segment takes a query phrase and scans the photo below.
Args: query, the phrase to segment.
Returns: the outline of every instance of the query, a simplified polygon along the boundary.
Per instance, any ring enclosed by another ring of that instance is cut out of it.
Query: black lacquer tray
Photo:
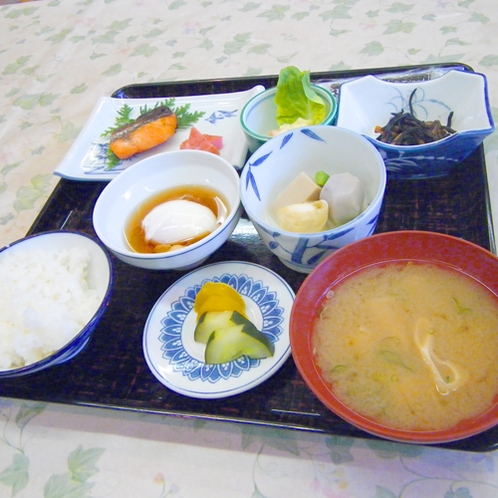
[[[169,390],[156,380],[146,365],[142,350],[143,327],[150,310],[162,293],[184,273],[145,270],[133,267],[113,258],[115,283],[111,302],[86,349],[70,362],[29,376],[0,381],[0,396],[23,399],[108,408],[203,419],[224,420],[364,438],[374,437],[348,424],[329,411],[308,389],[290,358],[276,375],[248,392],[219,400],[199,400],[186,397]],[[388,179],[387,191],[377,232],[409,229],[430,230],[460,237],[495,251],[483,150],[481,146],[449,176],[441,179],[404,181]],[[92,225],[93,205],[107,183],[74,181],[61,179],[30,231],[35,233],[62,228],[84,232],[95,237]],[[261,83],[268,87],[276,84],[277,76],[238,79],[131,85],[120,89],[113,96],[123,98],[162,97],[240,91]],[[262,245],[258,237],[240,229],[206,263],[243,259],[269,267],[284,278],[297,291],[305,276],[287,268]],[[457,64],[444,64],[312,74],[313,81],[329,83],[335,92],[343,81],[371,73],[387,79],[426,79],[452,68],[473,71],[468,66]],[[488,451],[498,447],[498,426],[476,436],[457,442],[437,445],[441,447],[472,451]],[[240,223],[249,223],[244,214]]]

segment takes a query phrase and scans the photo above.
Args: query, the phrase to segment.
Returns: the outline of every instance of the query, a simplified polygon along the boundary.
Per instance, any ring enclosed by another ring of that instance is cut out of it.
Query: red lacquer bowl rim
[[[492,406],[485,412],[471,419],[463,421],[450,429],[430,431],[419,431],[403,430],[382,425],[353,411],[335,397],[330,387],[323,379],[313,360],[311,334],[315,318],[319,312],[321,302],[331,288],[353,273],[370,266],[397,261],[411,261],[428,262],[459,270],[483,284],[498,296],[498,258],[489,251],[475,244],[453,236],[433,232],[417,231],[399,231],[377,234],[353,243],[338,250],[317,266],[307,277],[297,293],[291,314],[290,325],[290,338],[292,354],[298,370],[308,386],[323,404],[333,412],[353,425],[369,433],[392,440],[402,442],[432,444],[457,441],[484,431],[498,424],[498,395]]]

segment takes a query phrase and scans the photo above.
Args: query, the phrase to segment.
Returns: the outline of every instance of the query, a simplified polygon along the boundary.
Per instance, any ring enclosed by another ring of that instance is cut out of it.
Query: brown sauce
[[[147,241],[145,237],[145,232],[142,226],[142,222],[149,212],[158,206],[166,202],[174,200],[185,200],[198,203],[210,209],[214,214],[218,220],[216,228],[222,223],[229,211],[229,207],[225,199],[216,190],[206,186],[196,185],[181,185],[156,193],[144,201],[130,216],[125,226],[125,239],[132,250],[139,253],[151,253],[166,252],[183,248],[196,242],[210,234],[204,233],[196,237],[181,242],[181,244],[159,244],[152,241]]]

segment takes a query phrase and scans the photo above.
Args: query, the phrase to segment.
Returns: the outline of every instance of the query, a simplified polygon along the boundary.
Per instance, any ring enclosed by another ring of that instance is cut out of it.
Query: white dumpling
[[[363,186],[358,178],[350,173],[347,172],[331,175],[323,187],[320,194],[320,198],[326,201],[329,206],[329,218],[335,226],[343,225],[356,217],[363,211],[365,199]]]
[[[290,204],[277,210],[277,222],[280,227],[287,231],[301,233],[309,233],[322,231],[327,229],[328,215],[329,210],[327,202],[323,200],[316,200],[318,201]]]

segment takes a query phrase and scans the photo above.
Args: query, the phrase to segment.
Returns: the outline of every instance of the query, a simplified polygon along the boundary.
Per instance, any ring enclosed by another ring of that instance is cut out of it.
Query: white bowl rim
[[[308,232],[302,233],[287,231],[272,225],[262,220],[257,216],[253,216],[253,212],[244,202],[244,191],[241,192],[241,201],[249,217],[253,217],[262,228],[270,233],[279,232],[277,233],[291,237],[310,237],[328,235],[337,235],[349,231],[351,225],[367,215],[370,210],[370,207],[375,205],[379,198],[384,196],[385,189],[387,184],[387,173],[384,162],[380,153],[370,141],[366,140],[365,136],[346,128],[326,125],[314,125],[304,128],[316,129],[331,128],[357,137],[365,141],[365,145],[371,150],[378,159],[380,167],[380,184],[375,196],[370,203],[368,207],[357,216],[348,222],[335,228],[318,232]],[[242,171],[241,178],[247,174],[245,171],[249,163],[249,159],[244,166]],[[278,136],[283,137],[295,130],[289,131]],[[261,147],[254,154],[261,151]]]
[[[377,146],[387,150],[398,151],[407,151],[429,150],[433,148],[437,148],[440,144],[448,144],[463,137],[468,138],[482,135],[483,133],[490,134],[494,132],[495,128],[489,101],[488,83],[487,78],[483,73],[452,69],[437,78],[416,82],[418,85],[431,84],[448,76],[457,73],[465,78],[469,77],[473,78],[477,76],[483,80],[484,98],[486,113],[490,126],[483,128],[477,128],[470,130],[457,131],[453,134],[438,140],[424,144],[410,145],[393,145],[379,140],[366,134],[362,134],[370,141]],[[374,75],[367,75],[343,84],[344,86],[361,81],[371,80],[380,85],[395,87],[405,84],[413,84],[414,82],[405,82],[386,81]],[[340,94],[339,96],[338,111],[337,116],[340,117]]]
[[[156,253],[140,253],[130,250],[125,250],[110,243],[104,235],[97,233],[97,235],[110,251],[128,258],[143,260],[160,260],[164,261],[182,256],[200,248],[211,241],[228,228],[233,220],[241,210],[240,201],[240,188],[237,188],[237,197],[239,202],[235,204],[225,222],[208,235],[196,242],[183,248],[172,252]],[[201,157],[208,157],[215,160],[219,160],[235,179],[237,184],[240,185],[240,178],[232,164],[222,157],[207,151],[197,150],[176,150],[172,151],[167,151],[150,156],[139,161],[122,172],[107,185],[117,181],[123,175],[129,176],[128,171],[133,171],[145,163],[157,158],[182,154],[188,154]],[[100,205],[102,196],[106,189],[105,187],[97,199],[95,204],[92,217],[94,217],[98,206]]]

